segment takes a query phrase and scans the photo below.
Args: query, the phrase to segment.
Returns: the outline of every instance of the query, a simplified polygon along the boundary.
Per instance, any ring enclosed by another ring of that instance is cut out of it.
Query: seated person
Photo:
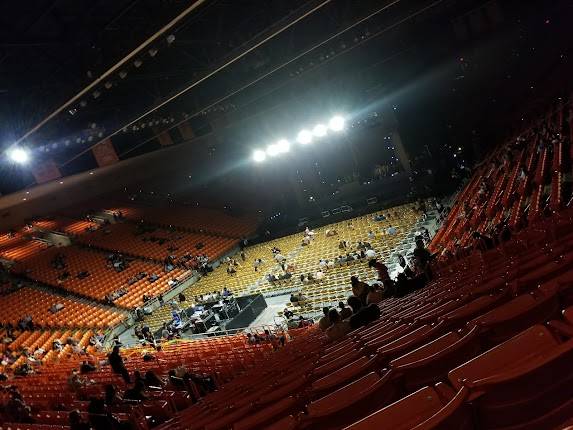
[[[369,290],[367,295],[366,300],[367,305],[379,303],[381,301],[385,298],[384,291],[379,288],[378,284],[374,284],[374,285],[369,286]]]
[[[322,331],[326,331],[327,328],[331,326],[331,322],[329,318],[329,314],[330,308],[328,307],[323,307],[323,316],[320,318],[318,323],[319,327]]]
[[[341,316],[342,319],[344,320],[348,318],[353,314],[352,309],[347,306],[346,305],[344,302],[340,301],[339,304],[339,312]]]
[[[339,339],[343,337],[351,331],[351,324],[347,321],[343,321],[340,315],[336,309],[330,309],[328,314],[328,318],[331,322],[331,326],[327,328],[325,332],[327,337],[331,340],[335,340]]]
[[[368,284],[359,280],[357,276],[352,276],[350,280],[351,281],[352,291],[353,295],[359,298],[365,305],[366,303],[366,298],[368,294],[369,288]]]
[[[376,320],[380,317],[380,310],[376,304],[371,304],[367,306],[363,306],[361,300],[353,295],[348,298],[348,305],[353,309],[353,314],[348,321],[350,326],[352,330],[366,325]]]
[[[378,280],[383,282],[387,279],[390,279],[387,266],[384,264],[380,262],[375,259],[373,259],[369,261],[368,265],[370,268],[374,268],[377,272],[378,276]]]

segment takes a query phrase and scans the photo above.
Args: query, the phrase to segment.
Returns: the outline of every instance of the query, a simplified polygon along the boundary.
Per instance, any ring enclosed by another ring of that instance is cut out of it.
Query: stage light
[[[345,119],[341,116],[334,116],[329,122],[329,128],[334,131],[337,132],[344,130],[345,126]]]
[[[280,149],[277,144],[272,144],[267,147],[266,154],[272,157],[276,156],[277,155],[281,153]]]
[[[290,148],[290,144],[288,140],[284,139],[280,139],[275,145],[280,153],[284,153],[289,152]]]
[[[14,148],[8,151],[10,152],[8,153],[9,157],[13,162],[21,164],[25,164],[29,159],[29,155],[27,151],[25,149],[21,148]]]
[[[301,144],[307,144],[312,142],[312,133],[307,130],[303,130],[298,133],[297,138],[297,142]]]
[[[265,160],[266,159],[266,155],[265,151],[260,150],[256,150],[253,154],[253,160],[256,162],[261,162]]]
[[[313,135],[317,137],[322,137],[326,135],[327,133],[327,128],[326,126],[322,124],[319,124],[315,126],[313,130]]]

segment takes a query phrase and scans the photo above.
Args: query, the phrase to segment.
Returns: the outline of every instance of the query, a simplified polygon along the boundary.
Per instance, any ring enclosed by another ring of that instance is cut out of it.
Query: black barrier
[[[241,311],[231,320],[226,324],[225,329],[229,330],[233,329],[246,327],[254,321],[263,311],[268,306],[263,295],[259,294],[257,295],[247,296],[238,298],[239,304]]]

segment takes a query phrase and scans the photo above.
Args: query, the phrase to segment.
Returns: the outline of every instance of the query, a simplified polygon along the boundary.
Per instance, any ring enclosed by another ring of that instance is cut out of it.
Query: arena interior
[[[573,68],[572,1],[464,0],[34,0],[0,4],[0,430],[181,430],[412,429],[573,430]]]

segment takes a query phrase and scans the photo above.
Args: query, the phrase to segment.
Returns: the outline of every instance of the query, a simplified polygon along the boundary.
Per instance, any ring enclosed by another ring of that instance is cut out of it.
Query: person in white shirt
[[[392,235],[396,235],[397,233],[397,229],[394,227],[390,225],[387,230],[387,234]]]
[[[326,260],[322,259],[321,259],[319,263],[319,266],[321,270],[327,267],[327,263]]]
[[[325,276],[324,272],[320,269],[316,272],[315,277],[315,278],[317,281],[321,281],[324,277]]]
[[[376,251],[371,248],[370,248],[365,251],[366,258],[370,259],[378,257]]]
[[[368,239],[371,240],[375,239],[375,235],[373,231],[371,230],[369,230],[368,235]]]
[[[275,259],[278,263],[282,263],[285,259],[286,261],[286,257],[279,253],[277,254],[276,254],[274,258],[275,258]]]

